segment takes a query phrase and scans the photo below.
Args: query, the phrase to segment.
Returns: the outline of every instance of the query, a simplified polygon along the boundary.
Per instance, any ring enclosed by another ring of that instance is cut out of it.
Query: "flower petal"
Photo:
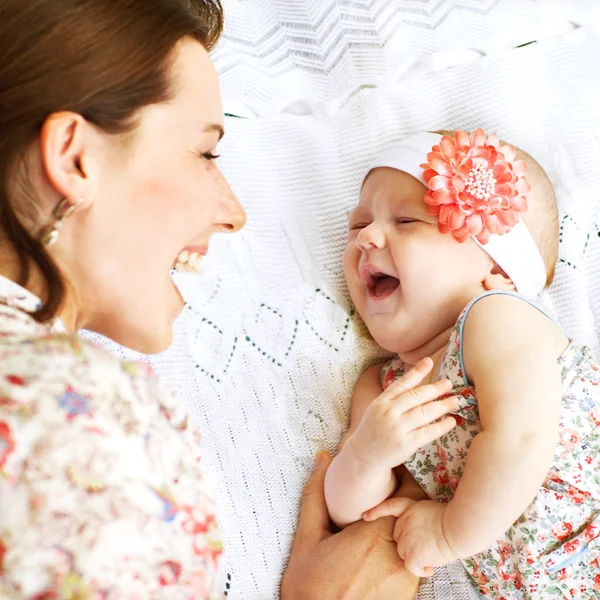
[[[459,193],[463,191],[465,186],[465,182],[463,177],[458,176],[456,176],[452,178],[452,186],[455,191]]]
[[[423,177],[427,184],[430,180],[437,175],[436,171],[432,169],[428,169],[423,172]]]
[[[504,172],[496,176],[495,175],[496,183],[497,185],[511,182],[512,178],[512,174],[508,171],[505,170]]]
[[[461,228],[465,223],[469,214],[462,210],[458,207],[454,207],[454,209],[452,210],[448,219],[448,224],[452,230],[456,230]]]
[[[429,205],[434,207],[438,204],[436,200],[435,199],[435,194],[432,190],[428,190],[425,195],[424,197],[424,201]],[[437,212],[433,214],[438,214]]]
[[[446,160],[450,159],[454,154],[456,149],[454,141],[451,137],[447,136],[443,136],[440,142],[440,150],[443,157]]]
[[[497,150],[499,149],[499,139],[497,135],[498,134],[493,133],[488,137],[487,141],[487,145],[492,146]]]
[[[480,233],[483,228],[483,220],[480,214],[471,214],[466,220],[470,235],[476,236]]]
[[[466,224],[464,226],[456,230],[453,230],[453,234],[456,239],[461,243],[468,239],[470,236],[468,228]]]
[[[485,157],[486,161],[489,159],[492,153],[490,151],[486,146],[480,146],[472,149],[470,155],[472,156]]]
[[[451,190],[441,189],[433,192],[433,201],[437,204],[456,204],[457,200],[456,193]]]
[[[495,194],[499,196],[509,196],[511,195],[513,191],[513,187],[509,184],[505,183],[501,183],[503,184],[497,184],[495,190]]]
[[[502,224],[506,226],[508,230],[512,229],[516,224],[518,219],[514,212],[510,210],[505,210],[501,211],[498,211],[497,215],[498,219]]]
[[[527,172],[528,166],[526,162],[521,160],[519,160],[512,163],[512,168],[515,173],[520,176],[524,176]]]
[[[488,163],[487,156],[473,156],[471,160],[474,166],[479,166],[484,168],[488,168]]]
[[[513,162],[516,155],[516,150],[514,146],[509,145],[505,145],[500,148],[500,153],[504,156],[506,161],[509,162]]]
[[[456,207],[451,204],[445,204],[441,206],[439,216],[439,222],[445,225],[449,225],[448,221],[449,217]]]
[[[481,231],[476,237],[477,240],[480,244],[485,245],[489,242],[490,236],[490,234],[485,228],[481,230]]]
[[[442,189],[446,189],[450,188],[451,184],[451,180],[449,178],[439,175],[436,176],[431,178],[432,179],[428,182],[430,189],[434,191]]]
[[[470,159],[465,161],[456,169],[456,171],[457,175],[463,179],[467,179],[470,172],[473,167],[472,161]]]
[[[526,212],[528,208],[527,201],[524,196],[518,196],[510,200],[512,208],[518,212]]]
[[[503,155],[498,155],[502,158],[496,160],[492,170],[495,177],[497,177],[504,173],[508,171],[508,167],[507,163],[503,160]]]
[[[532,190],[531,186],[528,181],[524,178],[520,178],[516,183],[514,187],[519,194],[526,194]]]
[[[486,139],[485,133],[482,128],[477,128],[471,135],[471,146],[476,147],[485,145]]]
[[[455,132],[456,147],[461,148],[466,146],[468,147],[472,144],[470,144],[470,140],[468,135],[465,131],[459,130]]]
[[[498,229],[498,220],[495,214],[490,215],[484,215],[483,218],[484,224],[484,228],[488,230],[492,234],[497,233]]]
[[[429,163],[432,169],[434,169],[440,175],[446,176],[450,176],[454,173],[446,161],[440,157],[441,158],[435,158],[431,159]]]

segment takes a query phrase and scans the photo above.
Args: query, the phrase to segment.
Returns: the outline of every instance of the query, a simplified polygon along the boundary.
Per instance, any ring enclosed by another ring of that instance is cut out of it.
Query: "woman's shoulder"
[[[71,415],[94,411],[120,413],[119,404],[131,403],[140,419],[143,411],[149,412],[147,419],[157,412],[168,413],[169,419],[182,411],[173,394],[164,386],[150,365],[143,362],[122,361],[100,346],[78,336],[64,333],[55,333],[42,329],[33,334],[0,338],[0,396],[4,397],[4,403],[18,404],[30,414],[38,414],[43,402],[45,409],[51,404],[62,406]]]
[[[0,552],[5,554],[5,570],[0,575],[0,592],[34,582],[47,587],[44,577],[86,577],[86,582],[102,581],[102,589],[119,590],[128,597],[143,589],[149,598],[161,578],[169,575],[171,565],[179,575],[178,586],[190,595],[195,577],[200,573],[212,577],[221,548],[210,491],[198,463],[198,445],[185,416],[185,409],[163,385],[150,366],[142,362],[122,362],[108,351],[76,335],[41,334],[0,338],[0,536]],[[65,570],[65,555],[70,557],[73,572]],[[40,578],[40,564],[44,564],[44,576]],[[22,501],[16,504],[9,499],[17,497]],[[26,560],[34,554],[40,561]],[[135,567],[136,582],[130,579]],[[32,509],[23,513],[22,505]]]

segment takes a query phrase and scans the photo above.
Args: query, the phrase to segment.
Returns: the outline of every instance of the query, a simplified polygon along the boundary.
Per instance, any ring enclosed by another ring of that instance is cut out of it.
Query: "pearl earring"
[[[84,198],[80,198],[76,203],[72,203],[69,199],[65,198],[56,206],[53,212],[55,223],[44,228],[40,235],[40,242],[43,246],[48,247],[53,246],[58,241],[59,235],[59,231],[62,226],[64,220],[71,216],[74,211],[83,203]]]

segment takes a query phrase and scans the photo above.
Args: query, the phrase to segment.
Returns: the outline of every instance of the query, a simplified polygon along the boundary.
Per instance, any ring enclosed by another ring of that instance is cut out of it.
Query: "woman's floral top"
[[[562,367],[563,407],[560,422],[560,441],[557,446],[552,467],[544,483],[528,508],[503,538],[487,551],[463,561],[485,597],[507,600],[525,600],[600,599],[600,371],[587,348],[570,343],[558,362]],[[459,409],[455,415],[458,425],[453,431],[421,449],[405,465],[430,497],[440,502],[450,502],[460,481],[470,444],[481,429],[475,389],[465,380],[461,348],[462,332],[465,320],[474,301],[461,315],[454,329],[437,378],[449,378],[454,384],[453,394],[463,397]],[[405,365],[398,359],[386,364],[382,371],[382,385],[384,389],[405,371]]]
[[[17,285],[0,276],[0,599],[92,599],[97,600],[212,599],[224,597],[218,590],[218,565],[222,547],[210,494],[198,466],[197,445],[182,406],[159,382],[149,366],[143,363],[124,363],[76,336],[62,334],[59,321],[52,327],[38,324],[28,313],[35,311],[39,300]]]

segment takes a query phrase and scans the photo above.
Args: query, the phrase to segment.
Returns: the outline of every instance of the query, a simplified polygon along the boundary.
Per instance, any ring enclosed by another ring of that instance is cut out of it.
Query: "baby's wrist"
[[[392,468],[384,464],[382,460],[375,456],[361,445],[359,440],[355,436],[351,436],[342,449],[342,452],[347,451],[347,458],[354,466],[354,468],[359,475],[366,477],[375,473],[385,471],[390,471]]]
[[[454,533],[454,528],[449,523],[449,514],[450,512],[446,506],[442,514],[441,525],[441,542],[448,553],[449,560],[454,560],[458,558],[462,558],[459,554]]]
[[[456,516],[456,512],[451,502],[446,507],[442,517],[442,532],[446,546],[453,559],[466,558],[475,554],[481,550],[478,546],[476,539],[473,539],[472,531],[469,525],[461,524],[462,520]]]

